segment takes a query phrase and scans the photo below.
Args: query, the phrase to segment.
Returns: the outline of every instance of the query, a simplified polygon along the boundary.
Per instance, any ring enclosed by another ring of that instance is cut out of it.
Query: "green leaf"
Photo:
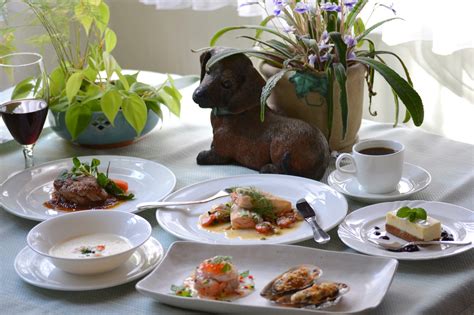
[[[416,126],[420,126],[423,122],[424,117],[424,113],[423,104],[421,99],[417,92],[410,86],[410,84],[401,77],[393,70],[387,66],[382,63],[367,57],[356,57],[355,60],[375,69],[379,73],[383,76],[405,105],[407,109],[412,117],[413,121]]]
[[[86,33],[88,36],[91,26],[92,26],[93,18],[89,13],[88,10],[89,12],[88,4],[82,1],[76,5],[74,10],[76,19],[80,22],[82,26],[83,26]]]
[[[35,79],[32,77],[28,77],[17,84],[14,89],[12,93],[11,98],[12,100],[23,99],[27,97],[33,91],[34,87],[33,83],[31,82]]]
[[[262,21],[259,25],[263,27],[265,27],[268,23],[270,21],[274,18],[275,18],[275,15],[270,15],[263,19]],[[259,39],[263,32],[263,29],[257,29],[255,34],[255,38]]]
[[[345,70],[347,67],[346,61],[347,55],[347,46],[343,39],[342,38],[341,34],[337,32],[330,32],[329,35],[331,39],[334,43],[339,60],[340,64],[342,64]]]
[[[361,18],[357,18],[355,23],[354,26],[354,35],[357,36],[361,34],[365,31],[365,26]],[[363,44],[363,42],[357,44],[358,46]]]
[[[210,41],[210,47],[214,46],[218,39],[224,34],[230,31],[236,30],[240,30],[244,29],[260,31],[269,33],[278,37],[295,47],[298,47],[297,43],[294,41],[289,37],[281,33],[277,30],[272,28],[270,28],[263,26],[249,25],[246,25],[242,26],[233,26],[224,28],[216,32],[213,36]],[[258,35],[257,38],[259,37]]]
[[[164,86],[163,89],[166,93],[173,97],[175,101],[179,103],[181,101],[182,97],[182,95],[180,93],[177,89],[170,86]]]
[[[95,82],[97,78],[98,72],[97,70],[90,66],[87,67],[87,68],[83,70],[84,75],[86,79],[90,82]]]
[[[110,17],[110,13],[108,5],[103,1],[102,0],[100,4],[98,7],[98,13],[96,17],[96,25],[102,34],[106,29],[109,22]]]
[[[130,86],[129,91],[129,92],[133,93],[142,94],[146,92],[154,93],[155,92],[155,88],[147,84],[139,82],[135,82]]]
[[[267,80],[265,85],[262,89],[262,91],[260,101],[260,117],[261,121],[263,121],[266,107],[266,102],[271,93],[273,89],[281,78],[283,78],[286,73],[290,71],[290,69],[282,69]]]
[[[180,109],[181,107],[180,102],[175,100],[173,97],[163,90],[161,90],[157,92],[158,96],[162,99],[163,103],[170,111],[172,113],[178,117],[179,117],[180,113]]]
[[[238,38],[244,38],[252,40],[261,44],[262,45],[266,46],[271,48],[277,52],[280,53],[282,58],[291,58],[294,56],[289,51],[285,49],[281,49],[281,46],[279,45],[274,45],[274,42],[257,39],[257,38],[249,36],[241,36]]]
[[[281,55],[273,52],[265,51],[261,51],[253,49],[238,49],[230,48],[223,51],[219,52],[215,54],[208,60],[206,65],[206,69],[208,69],[221,60],[234,55],[239,54],[243,54],[252,56],[266,60],[274,61],[278,63],[282,66],[284,59]]]
[[[142,99],[138,95],[132,94],[123,100],[122,107],[122,111],[124,116],[126,120],[135,130],[138,137],[146,125],[147,117],[147,109],[146,105]]]
[[[376,28],[387,22],[394,20],[403,20],[402,18],[396,17],[394,18],[392,18],[384,20],[373,25],[364,31],[363,33],[356,37],[356,40],[359,41],[369,34]]]
[[[115,47],[117,42],[117,37],[114,31],[113,31],[109,28],[107,28],[105,32],[104,39],[105,37],[105,43],[106,51],[110,53]]]
[[[145,103],[148,109],[150,109],[154,112],[159,116],[162,121],[163,119],[163,114],[160,106],[158,101],[150,100],[145,100]]]
[[[343,140],[346,134],[348,121],[348,105],[347,101],[346,78],[346,71],[344,66],[340,63],[333,63],[333,66],[336,80],[340,89],[339,97],[339,101],[341,108],[341,116],[343,127]]]
[[[117,72],[121,70],[120,67],[113,56],[109,53],[109,52],[105,51],[103,53],[103,58],[105,70],[107,74],[107,79],[111,79],[110,78],[114,72]]]
[[[241,273],[240,274],[241,277],[243,278],[247,278],[249,276],[250,272],[251,271],[247,270]]]
[[[416,218],[421,220],[425,220],[427,219],[427,215],[426,211],[422,208],[413,208],[413,212],[414,210],[416,214]]]
[[[82,105],[78,103],[75,103],[68,107],[65,117],[66,126],[70,134],[71,134],[72,140],[75,140],[81,132],[82,132],[86,129],[90,122],[92,117],[92,113],[88,105]]]
[[[119,70],[117,71],[116,69],[116,74],[118,75],[120,83],[123,85],[123,89],[127,91],[130,89],[130,84],[132,84],[131,81],[130,76],[126,75],[122,75],[121,71]]]
[[[306,97],[308,93],[312,92],[316,92],[320,94],[325,97],[327,96],[328,92],[328,80],[327,76],[323,74],[319,75],[312,73],[302,71],[298,71],[290,77],[289,81],[294,84],[296,93],[299,98]]]
[[[122,98],[120,94],[117,90],[112,89],[105,93],[101,99],[100,104],[102,111],[112,125],[114,125],[115,118],[122,104]]]
[[[406,207],[403,207],[399,209],[398,210],[396,214],[399,217],[403,218],[408,217],[409,213],[410,215],[411,209],[411,208],[404,206]]]
[[[77,94],[80,89],[82,82],[84,78],[84,74],[81,72],[76,72],[70,76],[66,83],[66,94],[69,102],[72,103],[72,101]]]

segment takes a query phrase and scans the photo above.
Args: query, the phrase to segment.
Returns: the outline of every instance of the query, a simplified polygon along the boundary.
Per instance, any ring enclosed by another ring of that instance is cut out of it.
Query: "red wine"
[[[16,100],[4,103],[0,105],[0,114],[14,139],[19,143],[23,145],[34,144],[37,140],[42,130],[48,111],[47,103],[43,100],[29,99],[23,100]]]

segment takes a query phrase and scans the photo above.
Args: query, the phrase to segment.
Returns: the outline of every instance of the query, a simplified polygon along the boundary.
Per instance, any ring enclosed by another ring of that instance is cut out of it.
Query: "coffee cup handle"
[[[345,173],[348,173],[355,174],[357,170],[356,169],[356,164],[354,159],[352,155],[347,153],[343,153],[338,156],[338,157],[335,164],[338,171]],[[341,163],[342,163],[344,159],[346,159],[350,160],[350,164],[352,164],[352,168],[345,168],[341,167]]]

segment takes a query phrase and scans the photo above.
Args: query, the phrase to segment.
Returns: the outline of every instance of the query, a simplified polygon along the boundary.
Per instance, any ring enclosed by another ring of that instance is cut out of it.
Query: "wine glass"
[[[28,53],[16,53],[5,55],[0,57],[0,113],[6,126],[15,140],[23,146],[23,151],[25,159],[25,168],[32,167],[34,163],[33,158],[33,149],[36,142],[42,131],[48,111],[48,101],[49,93],[47,76],[45,72],[41,54],[34,53]]]

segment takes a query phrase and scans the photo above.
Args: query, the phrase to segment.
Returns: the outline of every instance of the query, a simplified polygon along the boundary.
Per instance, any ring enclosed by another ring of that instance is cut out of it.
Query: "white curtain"
[[[375,24],[383,19],[393,17],[392,7],[397,16],[403,18],[403,21],[391,21],[375,31],[382,34],[382,40],[390,46],[421,40],[432,42],[432,51],[439,55],[448,55],[456,51],[466,48],[474,48],[474,37],[471,32],[474,28],[472,14],[474,10],[474,0],[457,0],[453,2],[437,0],[370,0],[362,14],[363,21],[368,22],[368,26]],[[155,5],[157,9],[174,9],[191,8],[195,10],[215,10],[229,5],[236,6],[239,16],[255,16],[265,14],[259,5],[242,5],[249,2],[253,2],[257,0],[139,0],[145,4]],[[266,0],[267,6],[272,13],[273,0]],[[378,8],[372,14],[372,9],[378,4]]]
[[[253,6],[245,5],[244,4],[248,3],[248,0],[140,0],[140,2],[146,4],[151,5],[155,5],[156,9],[163,10],[176,9],[191,8],[198,11],[206,11],[219,9],[226,6],[233,6],[237,7],[238,13],[241,16],[254,16],[263,15],[263,11],[257,6]]]

